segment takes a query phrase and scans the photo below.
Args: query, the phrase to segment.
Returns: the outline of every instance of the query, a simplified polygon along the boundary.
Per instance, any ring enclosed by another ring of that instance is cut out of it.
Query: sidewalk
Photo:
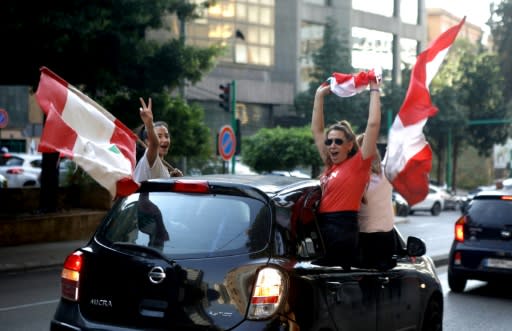
[[[27,271],[34,269],[44,268],[61,267],[67,255],[77,248],[84,246],[88,240],[76,241],[65,241],[25,245],[0,247],[0,273]],[[447,264],[448,254],[440,256],[431,256],[436,266],[439,267]],[[408,222],[407,218],[401,217],[395,218],[395,224],[404,222]]]

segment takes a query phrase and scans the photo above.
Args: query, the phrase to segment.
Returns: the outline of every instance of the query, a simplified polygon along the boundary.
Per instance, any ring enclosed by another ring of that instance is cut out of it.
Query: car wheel
[[[435,298],[431,298],[427,306],[424,317],[423,322],[422,331],[442,331],[442,323],[443,317],[442,306],[440,302]]]
[[[464,278],[459,276],[456,276],[450,273],[448,273],[448,282],[450,289],[454,292],[459,293],[463,292],[467,282],[467,279]]]
[[[441,212],[441,206],[439,202],[435,202],[432,208],[431,209],[431,214],[434,216],[438,216]]]
[[[405,217],[409,215],[409,211],[408,208],[404,207],[400,208],[399,211],[398,216],[403,217]]]

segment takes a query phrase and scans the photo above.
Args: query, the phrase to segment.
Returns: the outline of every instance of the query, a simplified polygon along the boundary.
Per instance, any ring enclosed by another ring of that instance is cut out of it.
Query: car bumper
[[[499,249],[495,247],[491,248],[477,247],[473,245],[457,244],[452,246],[449,257],[449,273],[454,276],[461,277],[467,279],[473,279],[485,281],[508,279],[512,278],[512,249]],[[460,262],[454,260],[457,253],[460,257]]]
[[[142,326],[143,327],[129,327],[103,323],[98,323],[85,318],[76,304],[61,300],[54,316],[50,323],[50,331],[130,331],[138,331],[142,330],[151,331],[180,331],[184,329],[177,327],[154,328]],[[238,331],[270,331],[299,330],[300,328],[293,320],[282,318],[276,315],[275,317],[270,319],[257,321],[245,320],[229,330]],[[205,326],[190,327],[190,329],[206,330]],[[207,330],[217,329],[214,325]]]

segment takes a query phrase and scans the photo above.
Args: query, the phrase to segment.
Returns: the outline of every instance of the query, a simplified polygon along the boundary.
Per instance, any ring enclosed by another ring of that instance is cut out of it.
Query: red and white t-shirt
[[[372,157],[365,160],[362,159],[362,155],[359,150],[355,155],[341,163],[333,165],[324,172],[320,179],[322,190],[322,197],[319,208],[319,213],[346,211],[359,211],[362,197],[369,180]]]

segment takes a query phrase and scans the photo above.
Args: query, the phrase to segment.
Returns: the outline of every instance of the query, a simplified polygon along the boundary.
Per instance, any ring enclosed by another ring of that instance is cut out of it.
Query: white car
[[[38,154],[14,153],[5,153],[0,156],[0,174],[4,176],[7,180],[8,184],[7,183],[8,188],[35,187],[40,187],[39,177],[42,165],[42,155]]]
[[[42,154],[12,153],[0,154],[0,176],[4,176],[7,181],[7,188],[40,187],[40,179],[42,168]],[[68,181],[67,176],[69,165],[72,161],[68,159],[61,159],[59,166],[59,186],[66,186]]]
[[[433,185],[429,185],[429,192],[424,200],[410,207],[410,215],[417,211],[421,211],[430,212],[434,216],[438,216],[444,208],[444,197],[441,189]]]

